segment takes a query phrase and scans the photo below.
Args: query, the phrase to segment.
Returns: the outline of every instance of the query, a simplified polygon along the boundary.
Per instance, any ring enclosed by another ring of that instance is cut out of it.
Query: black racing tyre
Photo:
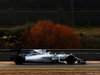
[[[68,64],[75,64],[76,59],[73,55],[69,55],[71,56],[68,56],[66,60]]]
[[[15,64],[20,65],[24,63],[25,59],[24,57],[20,56],[16,56],[14,60]]]

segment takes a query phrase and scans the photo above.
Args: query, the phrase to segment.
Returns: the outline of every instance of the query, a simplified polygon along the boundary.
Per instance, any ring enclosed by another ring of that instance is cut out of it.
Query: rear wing
[[[21,52],[21,49],[10,49],[10,59],[13,61],[17,55],[18,56]]]

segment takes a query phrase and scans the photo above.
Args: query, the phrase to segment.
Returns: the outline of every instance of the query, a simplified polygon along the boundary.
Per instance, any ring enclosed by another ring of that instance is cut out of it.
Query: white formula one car
[[[40,63],[44,62],[42,63],[63,63],[65,61],[69,64],[75,64],[76,60],[78,63],[79,64],[86,64],[86,61],[74,56],[73,54],[55,54],[57,53],[53,54],[50,52],[46,52],[46,49],[34,49],[28,52],[24,53],[22,53],[21,55],[20,50],[17,50],[13,49],[10,51],[10,55],[11,61],[12,59],[15,63],[15,64],[19,65],[17,64],[30,63],[36,63],[34,62],[39,63],[40,61]]]

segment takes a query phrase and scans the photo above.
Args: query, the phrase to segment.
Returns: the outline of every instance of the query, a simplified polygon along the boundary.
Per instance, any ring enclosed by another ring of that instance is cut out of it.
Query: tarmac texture
[[[100,61],[96,62],[98,61],[92,62],[93,61],[89,62],[88,60],[87,64],[79,64],[75,63],[74,65],[68,65],[67,63],[65,64],[61,64],[53,63],[55,64],[51,63],[25,63],[22,65],[17,65],[13,62],[0,62],[0,69],[57,69],[55,68],[59,69],[63,69],[74,68],[95,68],[99,69],[100,67]]]

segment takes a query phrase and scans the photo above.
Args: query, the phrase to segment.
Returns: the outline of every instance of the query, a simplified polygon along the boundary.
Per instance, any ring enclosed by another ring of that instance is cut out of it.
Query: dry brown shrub
[[[33,27],[29,29],[26,29],[23,33],[22,31],[22,36],[25,41],[24,40],[25,45],[24,48],[25,48],[34,49],[32,48],[36,49],[39,48],[37,49],[41,48],[50,49],[76,49],[80,48],[80,37],[74,32],[73,32],[72,28],[68,27],[69,26],[59,24],[55,24],[51,21],[43,20],[45,21],[38,21],[35,27]]]

